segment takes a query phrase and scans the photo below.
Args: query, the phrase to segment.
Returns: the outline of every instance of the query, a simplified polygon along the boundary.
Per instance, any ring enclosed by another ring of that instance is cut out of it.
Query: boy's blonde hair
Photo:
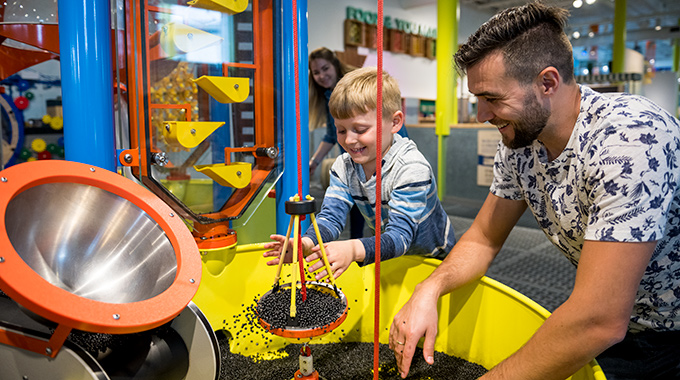
[[[332,116],[336,119],[346,119],[377,110],[377,69],[374,67],[365,67],[347,73],[337,84],[332,93],[329,103],[329,109]],[[391,118],[396,111],[401,111],[401,94],[396,80],[391,76],[387,72],[383,71],[383,80],[382,103],[383,118]]]

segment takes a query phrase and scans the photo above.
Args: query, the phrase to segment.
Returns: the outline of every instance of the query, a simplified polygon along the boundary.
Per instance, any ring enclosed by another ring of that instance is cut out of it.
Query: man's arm
[[[486,271],[513,227],[526,208],[526,202],[505,199],[489,194],[473,223],[466,233],[459,240],[446,258],[429,277],[417,286],[412,296],[395,317],[390,332],[390,347],[394,351],[398,366],[403,378],[407,375],[416,346],[421,337],[425,336],[423,351],[426,361],[431,364],[434,353],[434,341],[437,331],[437,304],[439,297],[482,276]]]
[[[626,333],[637,291],[642,277],[657,243],[655,242],[631,243],[586,241],[582,250],[573,291],[569,299],[554,312],[521,349],[487,373],[482,379],[523,379],[563,379],[571,375],[607,348],[623,339]]]

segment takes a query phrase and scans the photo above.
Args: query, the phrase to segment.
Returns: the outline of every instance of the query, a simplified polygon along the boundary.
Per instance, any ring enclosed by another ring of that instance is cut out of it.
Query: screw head
[[[188,281],[192,284],[196,283],[195,282],[195,279],[192,278]]]
[[[238,83],[237,85],[236,83],[234,86],[235,89],[238,89],[239,87]]]
[[[0,177],[0,181],[3,182],[8,182],[8,179],[5,177]]]
[[[0,257],[0,263],[4,263],[5,262],[5,258],[4,257]]]
[[[120,315],[118,314],[113,314],[113,316],[112,316],[114,320],[118,320],[120,319]]]
[[[174,217],[175,216],[174,213],[170,213],[169,215],[170,217]]]
[[[52,353],[52,349],[49,347],[48,346],[45,350],[46,354],[51,355]]]
[[[194,135],[196,134],[196,130],[195,129],[191,129],[190,132],[193,136]]]
[[[170,124],[166,124],[165,127],[166,130],[169,131],[170,131],[171,127]]]
[[[129,164],[130,163],[132,162],[132,155],[128,153],[124,155],[124,161]]]
[[[90,167],[90,169],[89,169],[91,172],[95,172],[96,169],[94,167]]]

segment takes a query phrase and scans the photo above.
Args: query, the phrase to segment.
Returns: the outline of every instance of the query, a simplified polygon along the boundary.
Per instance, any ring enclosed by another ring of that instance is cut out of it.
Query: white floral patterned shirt
[[[680,188],[678,184],[680,180],[680,122],[646,98],[627,94],[601,94],[581,85],[580,113],[567,146],[555,160],[548,161],[545,149],[538,140],[528,147],[512,150],[501,144],[495,159],[492,193],[506,199],[525,200],[540,226],[550,241],[557,246],[574,265],[578,264],[584,240],[628,242],[657,241],[657,245],[639,286],[629,327],[630,331],[651,330],[680,330]]]

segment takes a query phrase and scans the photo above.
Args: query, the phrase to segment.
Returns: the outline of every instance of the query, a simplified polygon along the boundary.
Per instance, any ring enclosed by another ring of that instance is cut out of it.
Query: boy
[[[342,231],[352,205],[356,204],[370,227],[375,231],[375,204],[377,133],[376,117],[377,99],[377,69],[368,67],[350,72],[338,82],[330,98],[329,107],[337,128],[337,142],[347,151],[337,158],[331,169],[330,185],[326,192],[317,221],[332,271],[337,278],[355,261],[361,266],[375,262],[375,237],[335,241]],[[431,167],[412,141],[396,134],[403,127],[404,115],[401,110],[401,94],[395,79],[383,72],[382,168],[381,187],[382,208],[381,261],[407,254],[415,254],[443,259],[456,242],[453,227],[438,198],[436,184]],[[302,249],[308,263],[322,257],[314,229],[311,225],[302,238]],[[286,237],[279,235],[271,235],[273,242],[265,244],[265,257],[278,257]],[[320,259],[309,268],[310,272],[321,271],[315,275],[317,280],[328,276]],[[278,259],[268,261],[268,265],[278,265]],[[288,249],[292,252],[292,241]]]

